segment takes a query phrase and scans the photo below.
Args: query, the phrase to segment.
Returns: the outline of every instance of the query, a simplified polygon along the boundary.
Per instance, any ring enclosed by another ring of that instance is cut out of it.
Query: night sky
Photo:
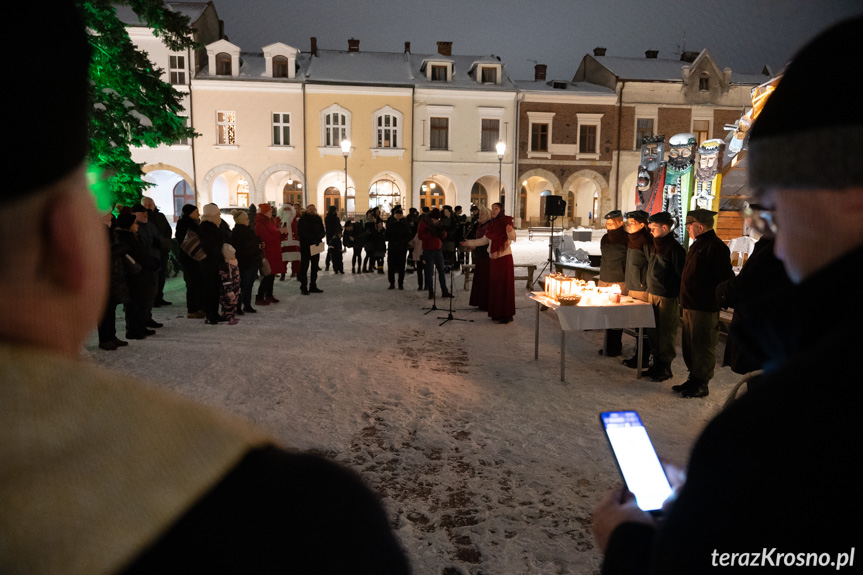
[[[850,15],[863,13],[861,0],[713,0],[709,1],[557,0],[501,0],[480,2],[473,0],[376,0],[367,3],[354,0],[320,0],[316,2],[287,2],[283,0],[213,0],[229,39],[246,51],[256,51],[273,42],[282,42],[308,52],[311,36],[317,36],[319,49],[347,50],[347,38],[359,38],[361,51],[402,52],[405,40],[411,42],[412,53],[435,53],[437,41],[453,41],[453,54],[500,56],[513,79],[532,80],[534,63],[548,64],[548,79],[571,79],[584,55],[598,46],[607,47],[607,56],[644,57],[645,50],[659,50],[659,58],[678,58],[682,50],[699,52],[706,47],[721,68],[730,67],[737,73],[759,73],[766,64],[777,73],[800,46],[827,26]]]

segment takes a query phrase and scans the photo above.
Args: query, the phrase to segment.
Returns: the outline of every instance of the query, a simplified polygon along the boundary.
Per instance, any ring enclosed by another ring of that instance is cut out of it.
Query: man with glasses
[[[860,326],[863,322],[863,309],[849,279],[863,268],[863,117],[859,91],[844,86],[826,90],[822,78],[853,78],[863,73],[860,60],[837,57],[858,51],[863,15],[841,23],[821,35],[795,56],[751,129],[748,144],[749,186],[755,190],[776,235],[775,249],[795,286],[763,303],[745,325],[769,353],[762,380],[711,420],[696,442],[675,500],[666,503],[665,518],[660,522],[638,508],[632,495],[622,489],[610,490],[593,514],[594,533],[605,554],[603,573],[641,573],[674,574],[796,567],[800,572],[859,570],[859,532],[856,528],[863,513],[859,489],[858,458],[863,387],[860,383]]]
[[[719,305],[716,298],[716,287],[733,276],[729,247],[714,232],[714,219],[717,213],[706,209],[696,209],[687,212],[686,225],[689,237],[694,240],[687,253],[681,280],[680,303],[682,310],[682,345],[683,357],[689,373],[688,379],[682,384],[672,386],[672,390],[678,392],[685,398],[700,398],[709,395],[708,384],[714,373],[719,332]]]

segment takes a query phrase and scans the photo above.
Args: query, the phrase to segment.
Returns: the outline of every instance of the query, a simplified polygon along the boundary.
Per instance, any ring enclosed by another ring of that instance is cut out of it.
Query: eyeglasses
[[[741,211],[742,217],[750,219],[752,227],[762,234],[775,235],[778,231],[778,224],[774,208],[769,208],[760,204],[753,203],[751,204],[747,202]]]

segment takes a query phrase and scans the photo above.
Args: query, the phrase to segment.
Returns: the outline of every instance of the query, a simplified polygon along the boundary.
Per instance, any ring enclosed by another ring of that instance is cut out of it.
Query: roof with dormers
[[[575,96],[581,95],[596,96],[616,96],[615,90],[599,85],[586,82],[575,82],[563,80],[533,81],[518,80],[514,82],[519,90],[529,92],[533,92],[569,94]]]
[[[457,55],[425,54],[409,54],[416,86],[443,89],[462,89],[498,91],[513,91],[517,89],[516,85],[507,73],[505,64],[495,55]],[[428,80],[425,70],[428,63],[453,63],[453,75],[450,81],[445,82]],[[475,74],[479,65],[500,65],[501,75],[501,82],[497,84],[477,83]]]
[[[636,81],[683,82],[682,68],[694,64],[676,59],[672,59],[600,56],[595,56],[587,54],[584,59],[592,59],[616,76],[619,80]],[[757,85],[764,82],[768,77],[764,75],[747,73],[743,74],[732,71],[731,82],[739,84],[753,84]],[[698,59],[708,55],[705,50],[700,53]]]

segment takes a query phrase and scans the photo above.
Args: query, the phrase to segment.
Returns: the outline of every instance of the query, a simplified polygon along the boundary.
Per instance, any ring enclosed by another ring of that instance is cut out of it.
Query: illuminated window
[[[428,180],[421,185],[420,194],[420,208],[429,207],[429,209],[436,207],[442,207],[444,204],[445,197],[441,188],[436,182]]]
[[[296,204],[302,205],[302,183],[296,180],[290,180],[283,188],[283,203]]]
[[[378,180],[371,185],[369,193],[369,208],[380,207],[382,211],[387,213],[391,212],[393,207],[400,203],[400,197],[401,193],[399,188],[395,182],[388,180]]]
[[[484,186],[477,181],[472,187],[471,192],[471,204],[479,207],[488,206],[488,195],[486,190]]]
[[[400,135],[402,123],[402,114],[388,106],[375,113],[374,118],[375,142],[375,147],[380,148],[399,148],[401,141]]]
[[[223,145],[236,145],[236,113],[232,111],[219,111],[217,114],[217,143]]]
[[[349,121],[348,116],[344,111],[339,110],[325,112],[323,121],[324,131],[324,135],[323,142],[325,147],[339,147],[342,140],[349,139]]]

